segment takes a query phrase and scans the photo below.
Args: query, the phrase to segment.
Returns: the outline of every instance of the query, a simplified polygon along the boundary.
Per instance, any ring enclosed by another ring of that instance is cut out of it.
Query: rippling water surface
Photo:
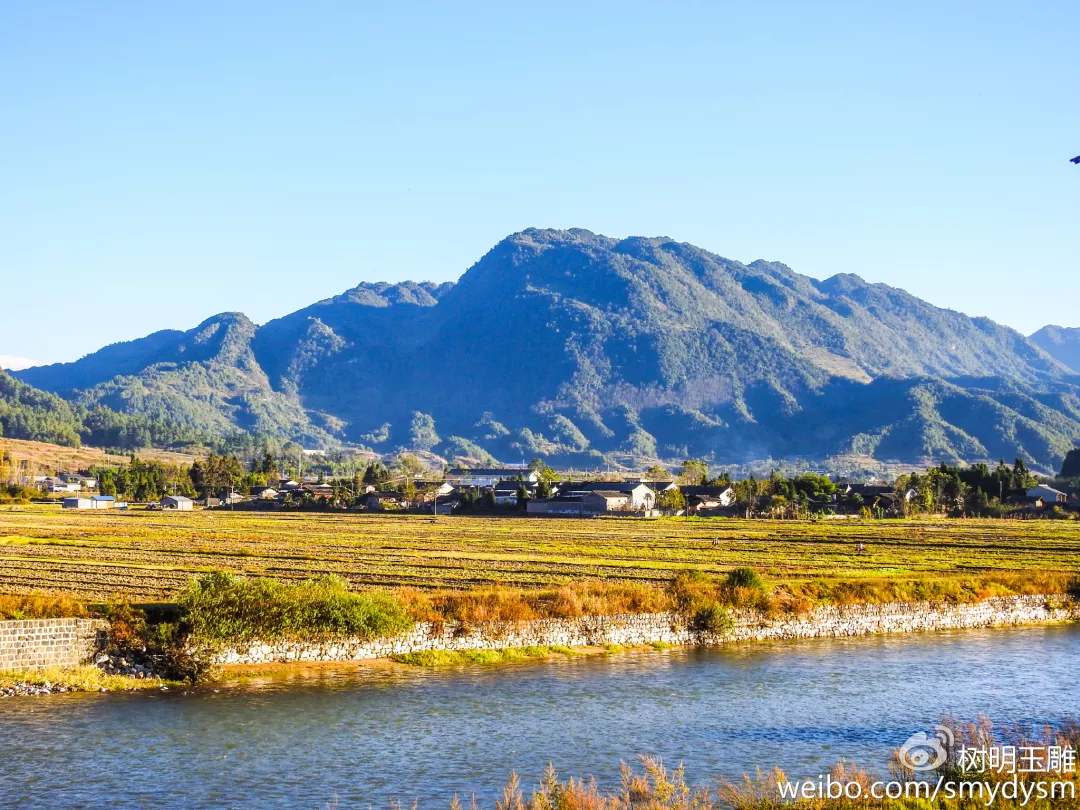
[[[0,700],[0,808],[321,808],[336,798],[339,808],[385,807],[389,798],[419,799],[422,810],[447,807],[452,794],[476,795],[487,808],[512,769],[531,787],[550,760],[564,776],[595,776],[603,783],[613,783],[620,760],[655,754],[670,764],[684,762],[693,781],[780,765],[792,775],[814,776],[843,757],[870,768],[883,768],[892,750],[914,732],[931,727],[945,712],[969,719],[983,712],[999,722],[1039,724],[1080,715],[1080,690],[1075,689],[1075,667],[1080,658],[1080,627],[975,631],[748,646],[732,650],[646,652],[584,657],[493,669],[465,668],[439,672],[350,668],[297,678],[275,678],[213,692],[59,696]]]

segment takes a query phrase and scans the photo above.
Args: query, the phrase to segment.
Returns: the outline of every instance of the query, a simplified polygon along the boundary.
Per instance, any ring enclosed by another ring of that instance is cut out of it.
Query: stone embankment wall
[[[675,645],[721,644],[728,642],[827,637],[1055,623],[1075,618],[1076,606],[1061,597],[1020,596],[995,598],[972,604],[904,603],[821,607],[803,616],[769,618],[753,611],[734,611],[731,631],[718,636],[693,631],[682,617],[670,613],[581,617],[576,619],[546,619],[515,623],[490,623],[465,627],[455,623],[420,623],[404,635],[371,640],[341,640],[330,642],[284,642],[257,644],[223,653],[218,660],[225,664],[250,664],[299,661],[343,661],[381,658],[393,655],[435,650],[461,651],[476,649],[498,649],[531,646],[568,646],[642,645],[660,642]]]
[[[72,667],[91,662],[95,654],[104,647],[107,623],[101,620],[74,618],[4,621],[0,622],[0,670],[36,670],[48,667]]]

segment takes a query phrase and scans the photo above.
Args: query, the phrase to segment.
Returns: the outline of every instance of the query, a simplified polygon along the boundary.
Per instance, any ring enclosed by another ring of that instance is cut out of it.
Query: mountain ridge
[[[1076,373],[1080,375],[1080,328],[1072,327],[1062,327],[1054,325],[1047,325],[1030,336],[1030,340],[1041,348],[1048,354]]]
[[[775,261],[738,262],[666,237],[611,238],[584,230],[529,229],[500,240],[455,282],[367,282],[257,327],[238,312],[214,316],[187,333],[168,330],[91,354],[79,361],[17,372],[19,379],[86,405],[103,404],[122,412],[165,414],[216,432],[239,428],[323,446],[345,441],[384,450],[402,446],[495,456],[541,455],[592,462],[616,454],[644,458],[701,454],[719,460],[807,451],[819,455],[859,446],[905,459],[935,455],[958,461],[1009,449],[1045,467],[1080,437],[1080,417],[1071,369],[1019,332],[991,321],[931,305],[900,289],[840,273],[818,282]],[[871,425],[862,415],[879,409],[893,420]],[[983,413],[983,422],[968,425],[963,407]],[[894,402],[907,403],[910,413],[895,413]]]

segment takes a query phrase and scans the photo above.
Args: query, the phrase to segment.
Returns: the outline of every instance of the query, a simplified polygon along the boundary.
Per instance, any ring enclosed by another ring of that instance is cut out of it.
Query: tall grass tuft
[[[724,779],[694,787],[681,766],[670,770],[659,759],[642,757],[640,770],[621,764],[619,784],[603,789],[593,780],[562,780],[550,763],[536,789],[529,795],[517,775],[512,772],[500,798],[496,802],[496,810],[784,810],[789,807],[810,810],[973,810],[990,806],[984,793],[977,797],[951,798],[942,793],[932,805],[926,798],[871,799],[869,786],[877,780],[894,780],[903,785],[927,780],[926,774],[907,774],[893,767],[891,774],[873,774],[841,761],[829,772],[834,782],[860,785],[860,798],[785,800],[780,795],[777,784],[788,780],[780,769],[745,776],[738,783]],[[1021,749],[1030,746],[1040,749],[1080,745],[1080,733],[1074,725],[1067,724],[1058,729],[1047,729],[1033,738],[997,730],[985,720],[966,726],[953,725],[957,742],[976,746],[1006,743]],[[1000,789],[992,806],[1004,810],[1052,810],[1078,807],[1075,798],[1039,798],[1037,793],[1012,795]],[[1080,774],[1062,765],[1046,773],[1019,773],[1018,782],[1058,781],[1072,785],[1072,796],[1080,795]],[[956,770],[953,758],[943,776],[950,780],[1006,784],[1015,776],[999,770],[966,775]],[[455,797],[450,810],[461,810],[461,802]],[[938,771],[929,778],[936,780]]]

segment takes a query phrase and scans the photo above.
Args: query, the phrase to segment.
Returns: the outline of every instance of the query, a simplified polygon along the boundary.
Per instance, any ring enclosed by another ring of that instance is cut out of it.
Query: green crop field
[[[753,566],[771,578],[789,580],[876,577],[925,577],[992,572],[1080,571],[1080,523],[1061,521],[750,521],[726,519],[530,519],[522,517],[439,517],[308,513],[196,512],[74,512],[45,507],[0,508],[0,592],[65,591],[95,599],[124,596],[140,600],[165,599],[176,593],[188,578],[214,569],[295,580],[333,572],[360,586],[468,587],[485,583],[529,587],[592,578],[662,583],[686,567],[719,574],[737,566]]]

